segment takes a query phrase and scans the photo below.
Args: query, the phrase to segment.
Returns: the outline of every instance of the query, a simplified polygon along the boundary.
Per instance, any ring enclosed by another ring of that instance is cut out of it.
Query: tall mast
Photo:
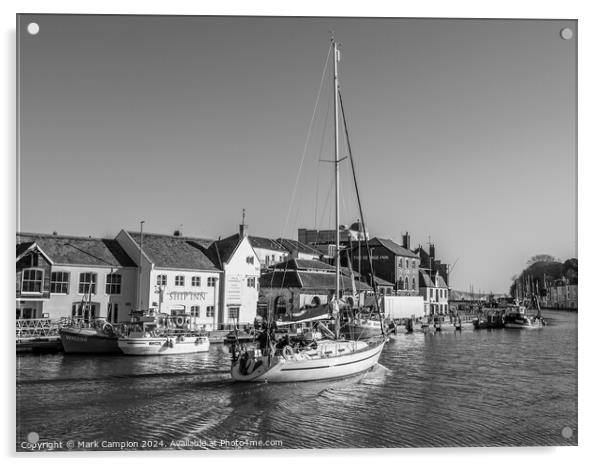
[[[333,50],[333,88],[334,110],[334,156],[335,178],[335,234],[336,238],[335,243],[335,262],[336,274],[335,297],[335,304],[338,309],[338,302],[340,295],[340,286],[339,282],[340,274],[340,262],[339,253],[340,249],[339,238],[339,150],[339,143],[338,139],[339,135],[338,112],[338,72],[337,68],[338,58],[338,49],[333,35],[331,39]],[[335,319],[335,335],[338,340],[340,330],[340,318],[337,312]]]
[[[140,248],[139,255],[138,278],[138,310],[142,310],[142,292],[141,287],[142,269],[143,247],[143,225],[146,221],[140,221]]]

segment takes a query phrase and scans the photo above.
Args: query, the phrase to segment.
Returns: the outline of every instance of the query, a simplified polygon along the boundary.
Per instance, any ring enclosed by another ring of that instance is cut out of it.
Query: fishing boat
[[[341,298],[340,282],[341,272],[340,258],[341,250],[339,236],[337,233],[335,244],[335,274],[333,282],[334,293],[330,302],[295,313],[285,322],[280,322],[275,325],[320,321],[320,329],[326,337],[320,340],[305,340],[294,342],[287,336],[275,341],[274,325],[264,325],[256,335],[256,339],[251,346],[240,343],[233,344],[231,350],[232,354],[231,375],[235,381],[260,382],[291,382],[310,381],[346,377],[366,371],[377,364],[387,339],[382,330],[382,323],[380,335],[366,341],[341,338],[341,321],[342,313],[348,306]],[[349,140],[339,85],[337,65],[339,60],[338,45],[333,38],[331,42],[334,93],[334,158],[333,163],[335,174],[335,230],[339,229],[339,166],[342,159],[339,155],[339,106],[342,114],[347,144],[348,155],[351,165],[364,235],[366,239],[364,218],[358,193],[357,180]],[[367,247],[370,266],[372,270],[370,249]],[[377,316],[381,315],[377,299]],[[324,321],[331,325],[332,331]]]
[[[141,356],[183,354],[203,352],[209,351],[210,344],[208,336],[192,331],[186,326],[187,320],[184,315],[169,316],[163,315],[138,316],[135,321],[127,325],[123,335],[119,337],[117,341],[119,349],[126,355],[137,355]]]
[[[83,319],[77,319],[74,309],[73,314],[74,319],[70,324],[63,327],[59,330],[59,335],[62,346],[65,353],[119,353],[121,352],[117,343],[118,334],[112,324],[101,318],[88,321],[87,318]],[[82,316],[88,316],[91,308],[92,290],[90,286],[82,298],[77,315]]]
[[[526,307],[518,304],[507,308],[506,309],[504,317],[504,327],[514,329],[530,329],[543,327],[545,323],[540,313],[534,316],[528,316],[526,313]]]
[[[87,326],[74,325],[61,328],[59,331],[60,340],[65,353],[121,353],[118,343],[118,337],[113,325],[102,319],[97,319],[91,325]]]

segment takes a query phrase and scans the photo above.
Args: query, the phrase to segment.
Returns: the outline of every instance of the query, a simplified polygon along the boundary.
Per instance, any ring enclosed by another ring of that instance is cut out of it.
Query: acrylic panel
[[[16,451],[64,451],[555,446],[577,444],[577,21],[573,19],[498,19],[64,15],[17,14],[17,185],[18,217],[16,237]]]

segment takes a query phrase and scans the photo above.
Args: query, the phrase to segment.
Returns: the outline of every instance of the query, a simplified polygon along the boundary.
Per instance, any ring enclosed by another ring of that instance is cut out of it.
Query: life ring
[[[283,355],[292,357],[294,354],[293,348],[290,346],[288,345],[283,348]]]
[[[110,323],[106,322],[102,327],[102,331],[106,334],[110,334],[109,335],[114,333],[114,329],[112,325]]]
[[[184,326],[186,321],[185,322],[185,318],[182,316],[178,316],[175,318],[175,322],[176,326],[180,328]]]

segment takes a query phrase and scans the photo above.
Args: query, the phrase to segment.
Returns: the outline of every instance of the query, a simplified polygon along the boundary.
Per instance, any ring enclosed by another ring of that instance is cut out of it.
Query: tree
[[[530,258],[527,262],[527,267],[539,262],[557,262],[555,258],[553,256],[546,254],[539,254]]]

